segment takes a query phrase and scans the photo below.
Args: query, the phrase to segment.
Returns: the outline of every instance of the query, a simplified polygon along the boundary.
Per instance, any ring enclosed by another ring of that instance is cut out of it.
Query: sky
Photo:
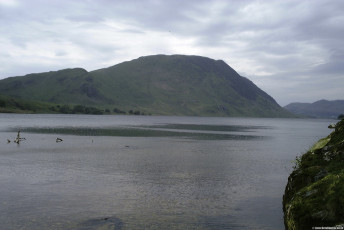
[[[241,75],[249,79],[259,87],[270,95],[282,106],[292,102],[314,102],[321,99],[333,100],[344,99],[344,1],[339,0],[175,0],[0,0],[0,79],[28,74],[80,67],[90,71],[111,66],[143,56],[159,54],[179,54],[204,56],[217,60],[223,60]]]

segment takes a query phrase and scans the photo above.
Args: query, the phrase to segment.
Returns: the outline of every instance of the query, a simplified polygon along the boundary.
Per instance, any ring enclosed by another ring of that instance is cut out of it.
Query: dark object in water
[[[18,144],[21,142],[19,141],[26,140],[26,138],[21,138],[20,135],[20,131],[18,131],[17,136],[17,138],[13,141]]]
[[[57,142],[61,142],[64,141],[60,138],[56,138],[56,142],[59,143]]]
[[[102,217],[104,218],[90,219],[78,224],[76,229],[79,230],[93,229],[97,229],[120,230],[123,228],[123,223],[119,218],[115,217]]]
[[[335,124],[331,124],[327,127],[330,129],[332,129],[336,128],[336,125]]]

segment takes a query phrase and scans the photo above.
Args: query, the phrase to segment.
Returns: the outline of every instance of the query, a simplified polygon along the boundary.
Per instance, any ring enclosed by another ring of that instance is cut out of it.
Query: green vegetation
[[[288,183],[285,190],[285,194],[283,198],[283,206],[285,223],[286,229],[310,229],[317,226],[334,226],[344,224],[344,200],[343,196],[344,192],[344,119],[336,125],[335,130],[327,137],[320,140],[306,153],[297,160],[294,170],[288,178]]]
[[[17,98],[48,103],[60,104],[77,105],[107,109],[106,113],[124,114],[127,110],[129,114],[182,115],[215,116],[247,116],[270,117],[288,117],[293,116],[282,108],[267,94],[247,79],[242,77],[223,61],[218,61],[203,57],[176,55],[169,56],[163,55],[143,57],[131,61],[122,63],[111,67],[90,72],[80,68],[70,69],[9,78],[0,80],[0,93]]]
[[[118,108],[114,108],[113,111],[114,113],[121,114],[126,114],[126,112],[119,109]]]
[[[52,106],[52,104],[46,103],[29,101],[20,99],[16,99],[11,97],[0,95],[0,113],[52,113],[55,111],[52,111],[50,107]]]
[[[80,105],[76,105],[72,107],[68,105],[64,105],[60,106],[58,104],[56,111],[60,112],[58,113],[69,114],[90,114],[99,115],[104,113],[104,111],[96,108],[94,107],[88,107]]]
[[[0,96],[0,113],[51,113],[74,114],[103,114],[103,110],[93,107],[88,107],[80,105],[70,106],[72,105],[61,105],[49,103],[46,103],[17,99],[5,96]]]
[[[90,114],[94,115],[109,114],[127,114],[126,112],[116,108],[112,112],[108,109],[104,109],[95,107],[79,105],[70,105],[66,104],[62,105],[51,103],[47,103],[18,99],[6,96],[0,95],[0,113],[49,113],[72,114]],[[128,114],[133,115],[148,115],[141,111],[135,110],[137,111],[129,110]]]
[[[344,119],[344,114],[340,114],[338,117],[339,120]]]

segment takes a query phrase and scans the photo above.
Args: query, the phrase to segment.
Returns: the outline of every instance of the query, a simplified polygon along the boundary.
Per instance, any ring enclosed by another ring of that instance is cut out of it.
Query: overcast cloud
[[[248,78],[273,97],[283,106],[291,102],[313,102],[320,99],[344,99],[344,0],[275,0],[254,1],[176,0],[50,0],[0,0],[0,78],[23,75],[30,73],[57,70],[67,68],[82,67],[89,71],[110,66],[142,56],[158,54],[175,54],[198,55],[223,60],[240,74]]]

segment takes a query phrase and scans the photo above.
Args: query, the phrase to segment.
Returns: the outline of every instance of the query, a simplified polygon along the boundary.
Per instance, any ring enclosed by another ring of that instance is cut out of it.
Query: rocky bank
[[[342,120],[333,127],[329,126],[329,128],[334,128],[334,131],[327,137],[320,140],[306,153],[300,157],[296,157],[294,170],[289,177],[283,198],[283,206],[285,226],[287,230],[296,229],[312,229],[312,227],[325,227],[344,226],[344,120]]]

